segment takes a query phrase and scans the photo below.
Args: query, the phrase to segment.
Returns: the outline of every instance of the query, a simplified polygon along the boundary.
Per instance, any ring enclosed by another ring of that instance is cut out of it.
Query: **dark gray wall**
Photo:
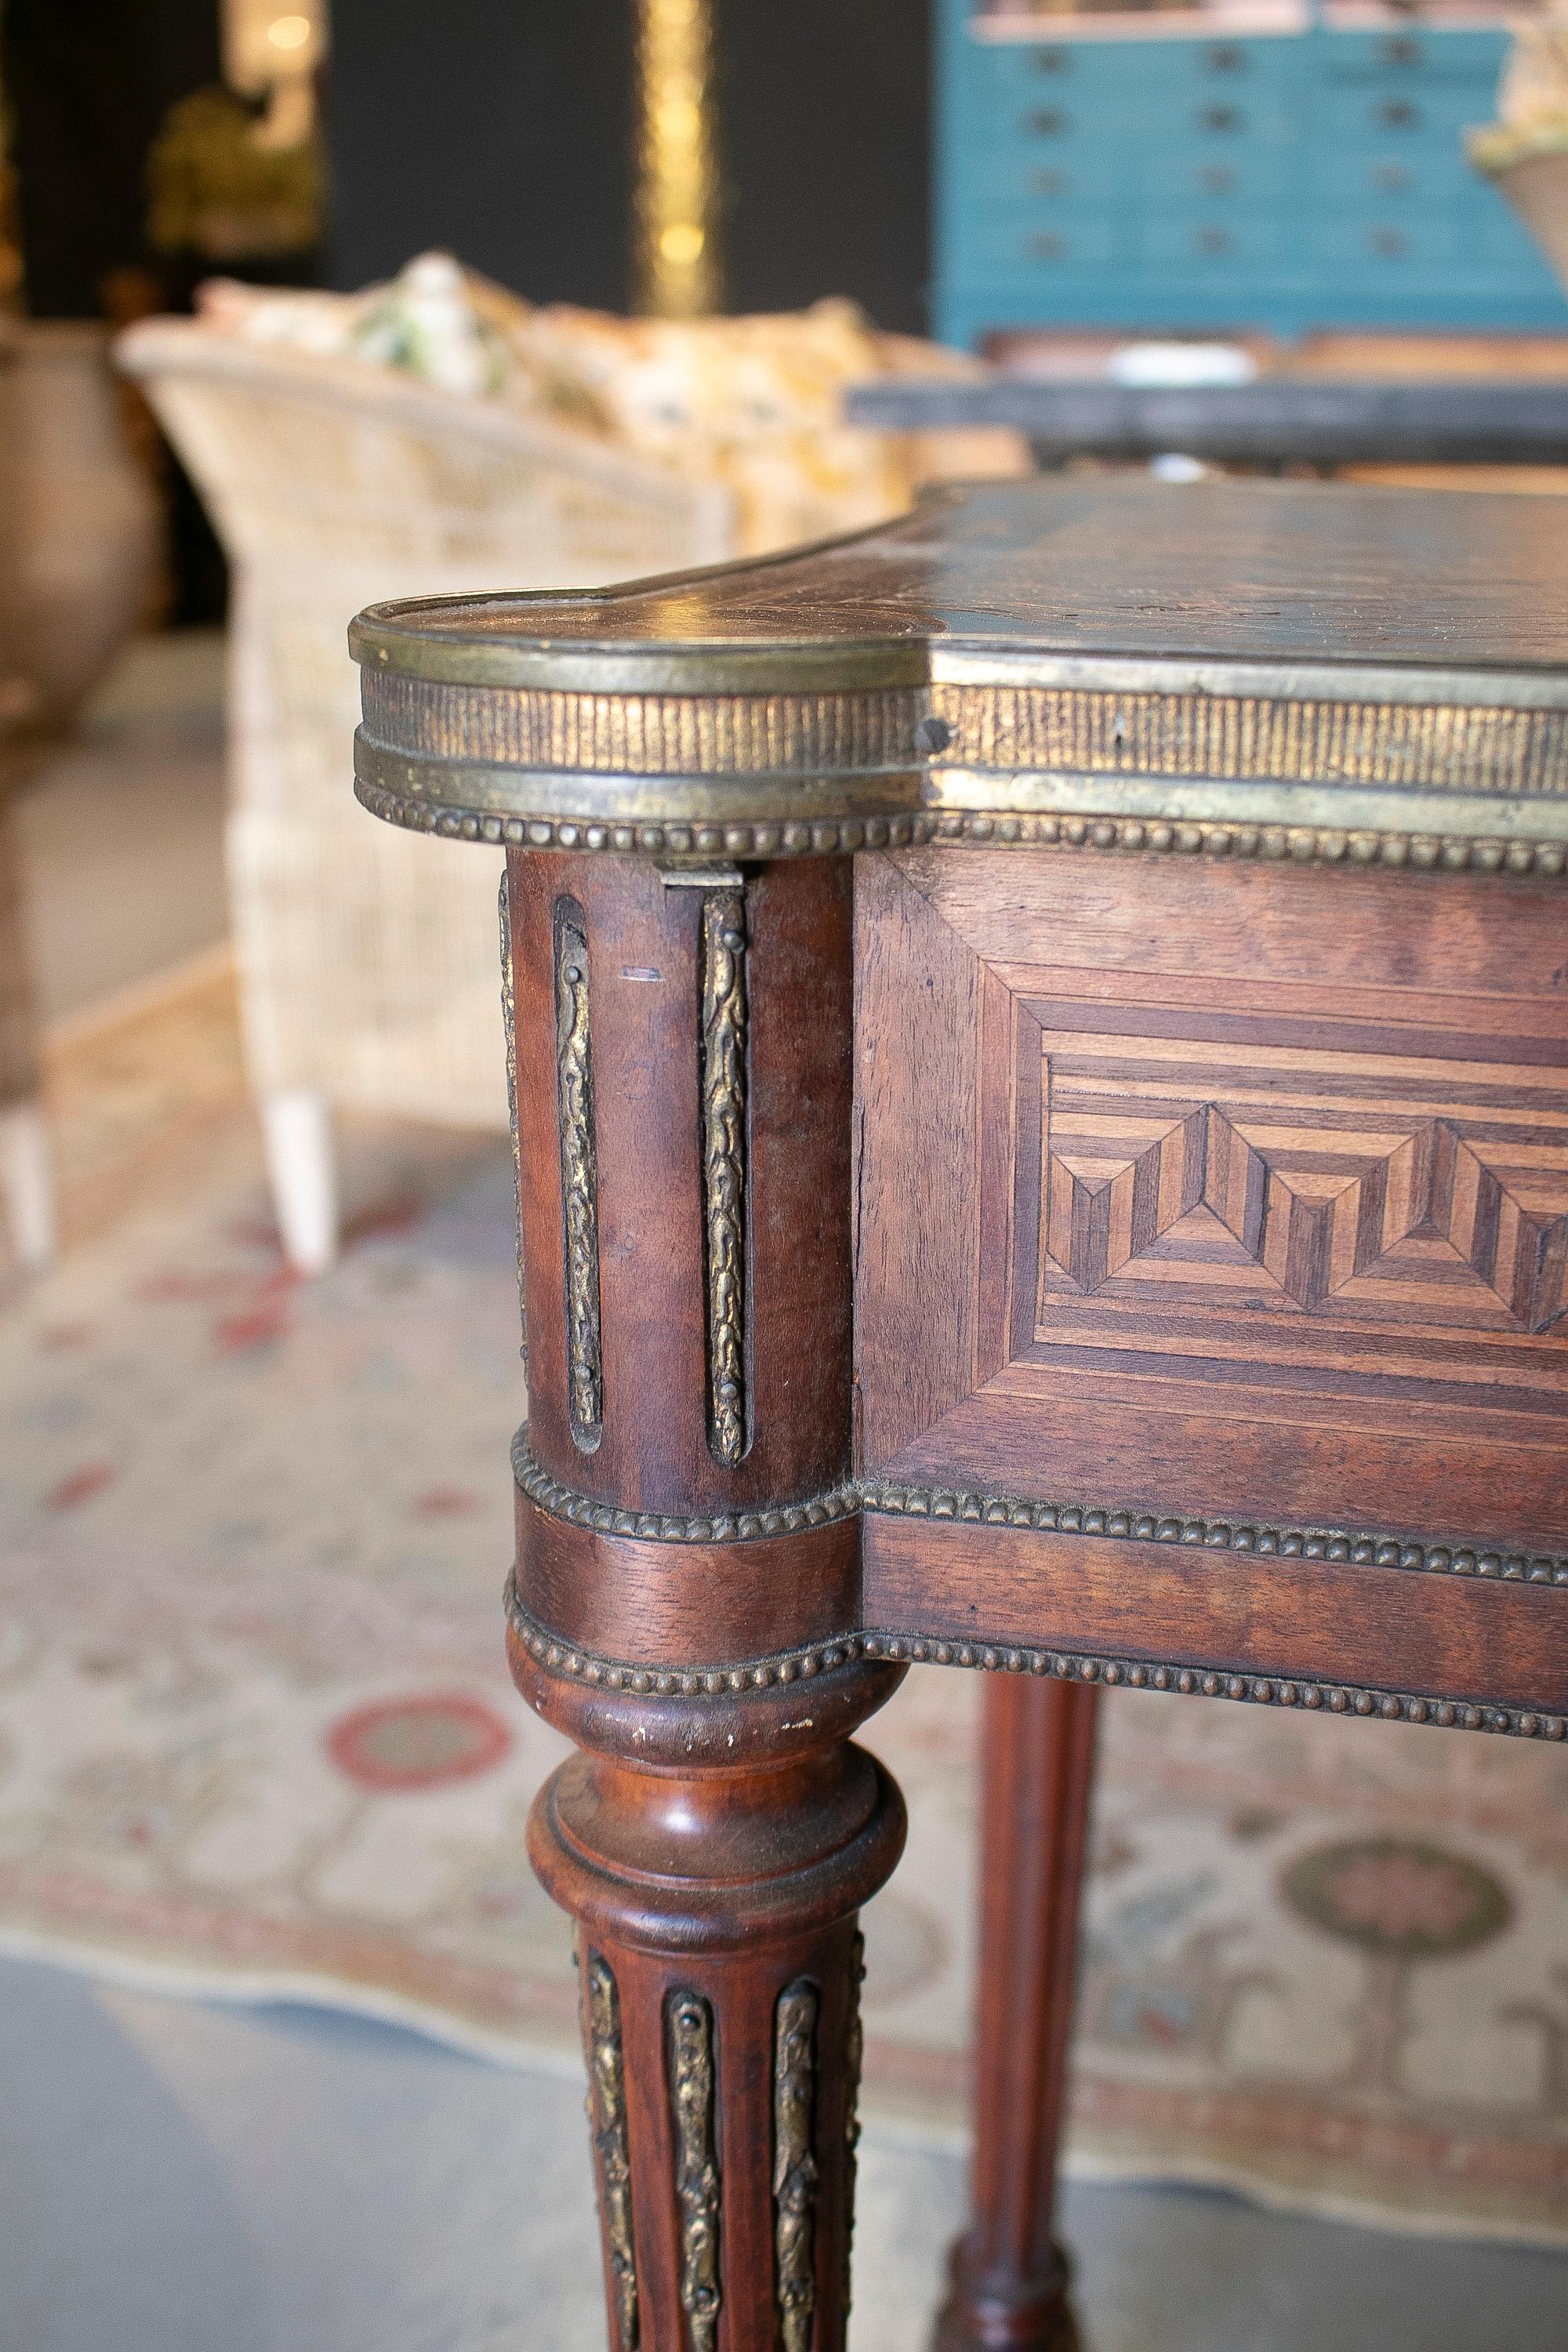
[[[346,289],[388,275],[417,250],[438,246],[534,299],[567,299],[622,310],[627,302],[632,0],[333,0],[333,56],[327,107],[333,180],[331,282]]]
[[[217,0],[0,0],[0,74],[11,119],[27,300],[40,316],[94,316],[101,310],[105,280],[112,271],[146,263],[144,160],[167,105],[218,77]]]
[[[885,327],[923,331],[930,249],[930,0],[717,0],[721,53],[721,132],[726,194],[723,236],[731,306],[752,310],[799,307],[826,293],[851,294]]]
[[[334,53],[329,106],[335,193],[331,282],[347,288],[386,274],[420,247],[440,244],[529,296],[625,309],[629,298],[633,0],[334,0]],[[720,65],[720,128],[725,193],[721,235],[731,309],[794,308],[831,291],[852,294],[887,326],[921,327],[928,266],[929,0],[715,0]]]

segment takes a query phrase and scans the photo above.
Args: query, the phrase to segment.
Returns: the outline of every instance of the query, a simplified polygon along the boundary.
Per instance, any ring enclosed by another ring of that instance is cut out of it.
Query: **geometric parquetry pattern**
[[[1048,1031],[1045,1039],[1047,1259],[1058,1287],[1084,1296],[1163,1288],[1172,1302],[1199,1287],[1212,1296],[1360,1318],[1544,1332],[1568,1310],[1568,1093],[1560,1072],[1489,1065],[1474,1070],[1409,1056],[1391,1088],[1386,1060],[1373,1087],[1358,1055],[1258,1046],[1233,1055],[1214,1043]]]

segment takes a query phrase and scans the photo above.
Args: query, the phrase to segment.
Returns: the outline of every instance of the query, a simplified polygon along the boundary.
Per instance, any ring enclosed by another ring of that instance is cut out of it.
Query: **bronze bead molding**
[[[525,1427],[512,1443],[513,1475],[528,1500],[551,1515],[605,1534],[672,1543],[724,1543],[786,1535],[864,1512],[1009,1527],[1113,1541],[1152,1541],[1200,1549],[1520,1582],[1548,1589],[1568,1586],[1568,1559],[1321,1529],[1287,1529],[1106,1507],[1052,1505],[1014,1497],[868,1481],[850,1483],[800,1506],[705,1517],[626,1512],[575,1493],[544,1473],[529,1452]],[[608,1658],[567,1642],[532,1617],[510,1578],[505,1599],[510,1621],[528,1654],[551,1672],[592,1685],[658,1696],[719,1697],[807,1680],[860,1658],[1035,1674],[1256,1703],[1294,1706],[1551,1739],[1568,1738],[1568,1718],[1533,1709],[1433,1700],[1421,1694],[1284,1676],[1200,1669],[1177,1661],[1120,1658],[1016,1643],[973,1643],[914,1633],[857,1629],[805,1646],[746,1661],[679,1667]]]
[[[1568,1717],[1529,1708],[1432,1698],[1426,1695],[1290,1675],[1261,1675],[1005,1643],[985,1643],[914,1633],[861,1630],[761,1659],[709,1667],[641,1666],[605,1658],[566,1642],[531,1616],[510,1579],[504,1595],[509,1622],[527,1654],[548,1672],[586,1685],[650,1696],[731,1699],[737,1695],[808,1681],[858,1660],[1033,1675],[1136,1689],[1365,1717],[1556,1741],[1568,1740]]]
[[[442,838],[503,846],[629,855],[661,859],[716,855],[750,860],[901,849],[929,845],[1072,849],[1232,857],[1361,870],[1377,868],[1432,873],[1480,872],[1561,878],[1568,870],[1568,842],[1324,825],[1257,824],[1093,814],[1047,814],[996,809],[931,810],[866,818],[799,818],[739,823],[613,822],[595,816],[504,816],[478,807],[439,803],[360,777],[355,795],[370,814],[401,827]]]
[[[704,1517],[629,1512],[597,1501],[553,1479],[532,1456],[525,1423],[514,1435],[510,1451],[514,1478],[526,1498],[552,1516],[599,1532],[655,1541],[717,1543],[792,1534],[864,1512],[1002,1526],[1117,1540],[1155,1541],[1198,1548],[1506,1580],[1539,1586],[1568,1587],[1568,1557],[1510,1551],[1466,1543],[1421,1543],[1390,1536],[1324,1528],[1298,1529],[1102,1506],[1064,1505],[980,1492],[868,1480],[849,1481],[804,1503],[771,1509]]]
[[[526,1424],[515,1434],[510,1454],[517,1486],[531,1503],[551,1516],[598,1532],[671,1543],[742,1541],[800,1532],[858,1515],[863,1507],[863,1489],[851,1481],[798,1505],[712,1516],[634,1513],[603,1504],[552,1477],[532,1456]]]

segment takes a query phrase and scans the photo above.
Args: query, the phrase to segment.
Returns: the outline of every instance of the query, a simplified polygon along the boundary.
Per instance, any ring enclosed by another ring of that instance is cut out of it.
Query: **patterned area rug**
[[[521,1412],[505,1150],[494,1141],[374,1128],[345,1138],[353,1244],[330,1278],[302,1286],[279,1262],[221,976],[210,972],[99,1041],[57,1083],[80,1238],[57,1273],[30,1287],[0,1280],[0,1944],[157,1984],[224,1996],[313,1999],[395,2017],[503,2060],[574,2046],[566,1925],[533,1886],[522,1855],[525,1809],[561,1747],[514,1699],[500,1661],[499,1595],[510,1538],[506,1443]],[[1568,2245],[1568,1757],[1520,1743],[1121,1692],[1109,1695],[1074,2078],[1073,2161],[1135,2175],[1216,2181],[1325,2213]],[[868,2099],[930,2131],[961,2127],[969,2032],[977,1679],[922,1669],[868,1731],[910,1798],[910,1857],[868,1914]]]

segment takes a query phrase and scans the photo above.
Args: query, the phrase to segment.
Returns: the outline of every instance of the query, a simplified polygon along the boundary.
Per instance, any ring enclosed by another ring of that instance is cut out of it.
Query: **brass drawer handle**
[[[1027,127],[1034,134],[1041,136],[1058,136],[1065,134],[1069,127],[1068,116],[1058,109],[1047,109],[1034,110],[1027,119]]]
[[[1384,257],[1403,257],[1409,251],[1409,240],[1405,231],[1381,226],[1371,232],[1369,241],[1373,251]]]

